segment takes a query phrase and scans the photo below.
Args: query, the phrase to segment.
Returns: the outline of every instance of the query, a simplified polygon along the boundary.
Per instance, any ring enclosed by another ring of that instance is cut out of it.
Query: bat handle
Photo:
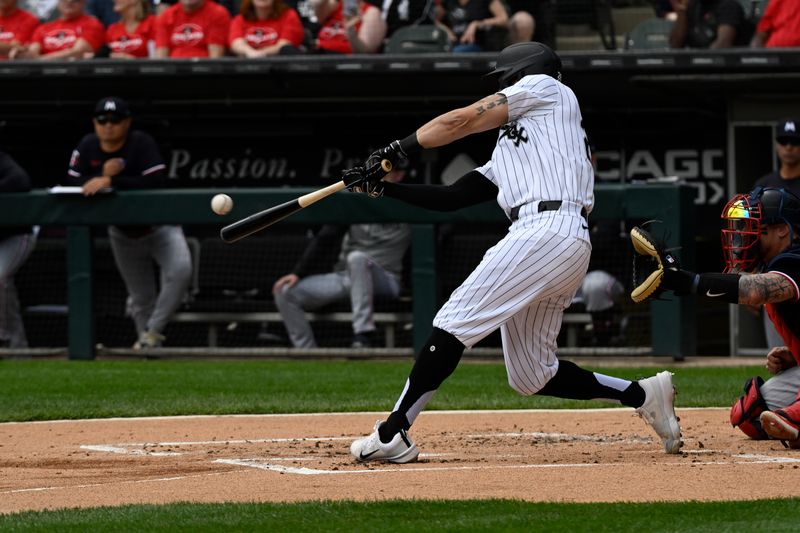
[[[381,162],[381,168],[382,168],[384,172],[388,173],[392,171],[393,165],[391,161],[387,159],[383,159]]]

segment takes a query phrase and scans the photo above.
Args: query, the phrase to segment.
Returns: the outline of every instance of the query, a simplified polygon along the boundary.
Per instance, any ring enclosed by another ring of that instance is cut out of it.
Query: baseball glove
[[[633,270],[633,290],[630,295],[634,302],[638,303],[657,298],[664,291],[663,280],[666,269],[678,270],[679,266],[676,257],[665,251],[664,243],[657,240],[647,231],[637,225],[631,230],[630,235],[634,249]]]

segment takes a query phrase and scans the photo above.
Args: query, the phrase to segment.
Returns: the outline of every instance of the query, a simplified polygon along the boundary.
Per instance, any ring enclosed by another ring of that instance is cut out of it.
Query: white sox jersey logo
[[[503,131],[498,140],[502,140],[506,136],[517,147],[519,147],[520,143],[527,143],[529,139],[526,131],[524,127],[517,127],[517,123],[510,123],[502,127]]]
[[[176,27],[171,36],[171,42],[175,45],[180,45],[189,46],[198,44],[203,40],[204,36],[203,30],[199,25],[188,23],[186,24],[182,24]]]
[[[245,41],[254,48],[258,48],[271,45],[277,42],[279,36],[277,31],[272,28],[251,28],[245,36]]]

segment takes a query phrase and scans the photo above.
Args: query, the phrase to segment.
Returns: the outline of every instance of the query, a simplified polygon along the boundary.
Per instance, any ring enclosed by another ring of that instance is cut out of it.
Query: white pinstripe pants
[[[558,211],[551,211],[523,216],[512,224],[507,235],[487,252],[478,266],[454,292],[435,317],[433,325],[452,334],[468,348],[474,345],[499,327],[501,331],[505,363],[510,386],[523,395],[535,394],[554,376],[558,368],[556,340],[560,329],[564,311],[570,304],[588,268],[591,246],[586,222],[575,209],[565,205]]]

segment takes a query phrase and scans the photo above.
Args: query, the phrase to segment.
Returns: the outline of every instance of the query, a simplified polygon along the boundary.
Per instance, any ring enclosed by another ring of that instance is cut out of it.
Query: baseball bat
[[[281,204],[253,214],[222,228],[220,232],[220,238],[227,243],[235,242],[264,229],[313,204],[345,188],[346,184],[343,180]],[[381,168],[388,173],[393,169],[391,161],[384,159],[381,163]]]

